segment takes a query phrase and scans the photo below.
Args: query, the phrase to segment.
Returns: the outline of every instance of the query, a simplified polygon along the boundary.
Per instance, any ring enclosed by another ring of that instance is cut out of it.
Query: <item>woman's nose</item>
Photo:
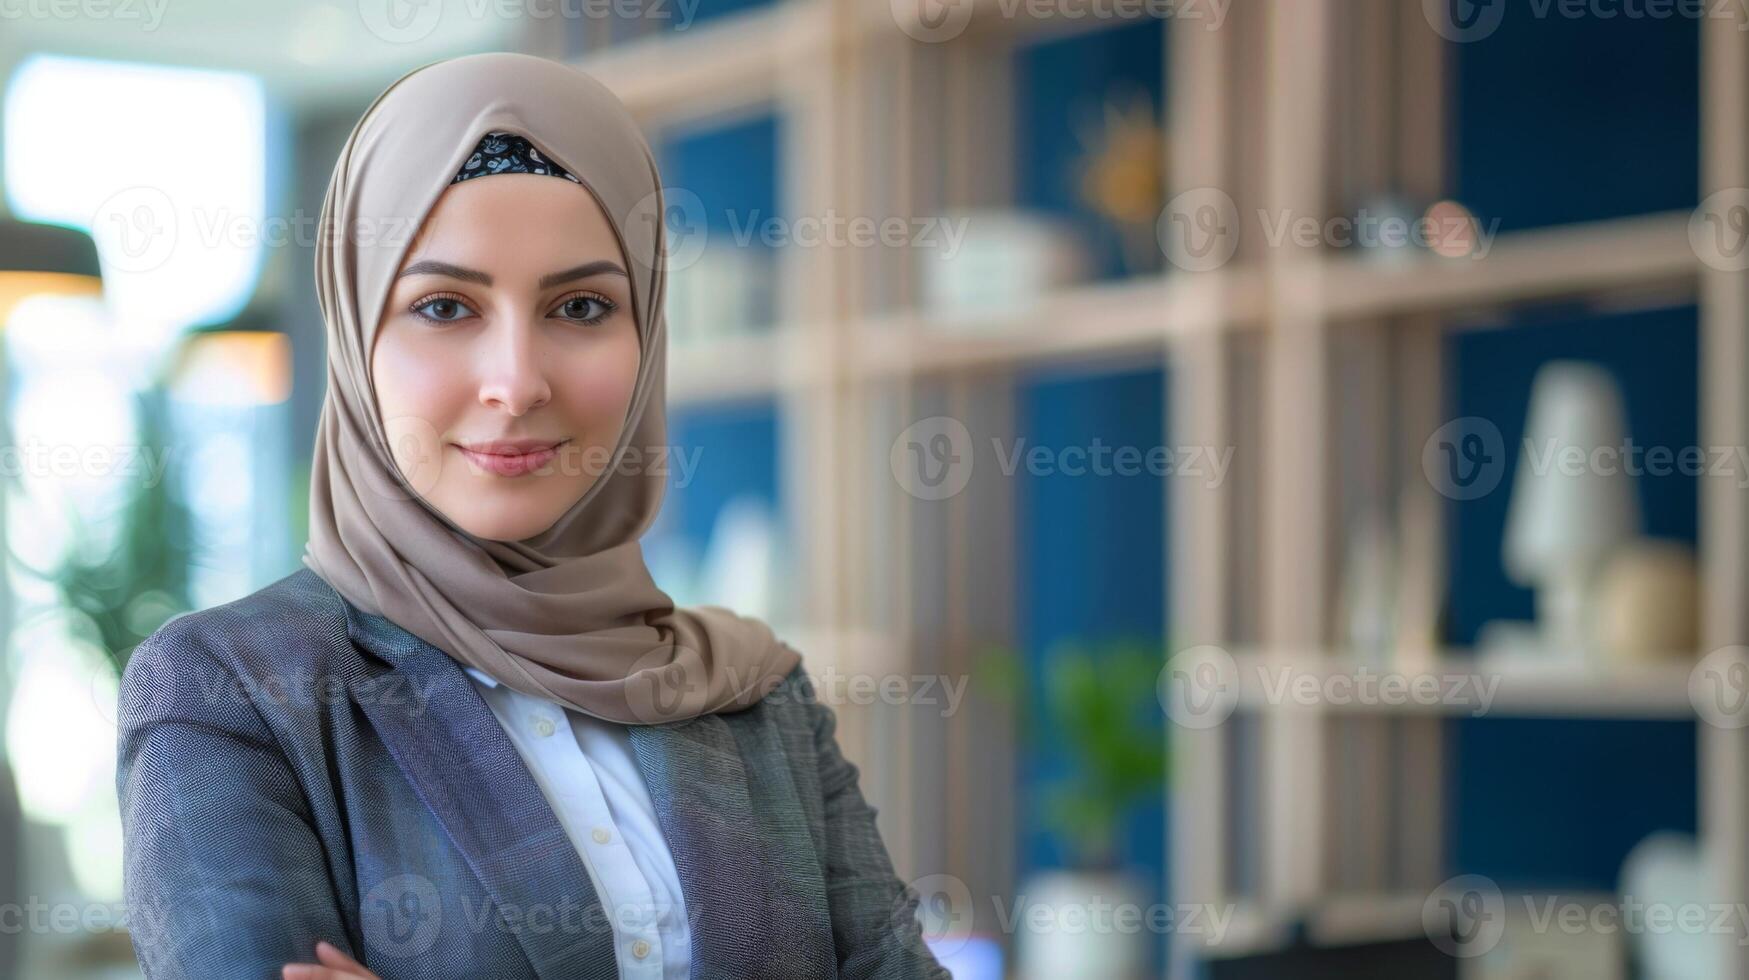
[[[542,356],[538,329],[520,321],[503,325],[498,329],[487,331],[482,335],[485,349],[479,352],[481,375],[479,394],[481,403],[489,407],[502,409],[513,416],[520,416],[551,399],[551,389],[546,374],[547,359]]]

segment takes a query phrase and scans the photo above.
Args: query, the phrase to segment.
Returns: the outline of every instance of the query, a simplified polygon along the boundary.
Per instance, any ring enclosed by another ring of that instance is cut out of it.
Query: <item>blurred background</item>
[[[0,296],[5,583],[0,687],[0,977],[138,977],[127,935],[115,779],[114,689],[130,649],[173,614],[239,598],[301,567],[311,447],[326,374],[312,272],[317,217],[338,150],[372,98],[404,71],[449,55],[513,49],[582,66],[616,90],[645,126],[669,188],[672,490],[646,557],[672,596],[768,617],[804,653],[938,954],[957,977],[1729,978],[1749,976],[1749,612],[1749,136],[1749,13],[1713,0],[443,0],[0,0]]]

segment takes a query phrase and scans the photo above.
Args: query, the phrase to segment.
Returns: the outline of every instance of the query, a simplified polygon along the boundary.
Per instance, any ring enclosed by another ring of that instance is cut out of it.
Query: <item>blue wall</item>
[[[686,189],[698,195],[704,205],[709,233],[727,236],[739,225],[743,229],[772,217],[780,217],[780,190],[785,180],[780,155],[782,123],[777,115],[762,114],[725,126],[683,128],[662,132],[653,148],[665,187]]]
[[[1454,759],[1449,771],[1448,874],[1482,874],[1493,878],[1503,889],[1526,888],[1615,890],[1622,860],[1638,841],[1658,830],[1697,832],[1697,724],[1687,721],[1484,718],[1449,721],[1447,733]]]
[[[717,515],[724,505],[738,496],[749,495],[770,506],[780,523],[785,522],[778,455],[780,443],[779,416],[774,401],[757,399],[687,406],[668,415],[669,439],[676,453],[700,454],[687,486],[676,486],[681,474],[671,467],[670,484],[658,533],[679,535],[700,552],[707,545]]]
[[[1482,39],[1446,45],[1451,68],[1453,180],[1451,192],[1480,218],[1484,227],[1498,217],[1500,231],[1695,207],[1699,198],[1699,28],[1697,20],[1678,16],[1664,19],[1532,16],[1532,6],[1515,0],[1495,0],[1508,6],[1497,30]]]

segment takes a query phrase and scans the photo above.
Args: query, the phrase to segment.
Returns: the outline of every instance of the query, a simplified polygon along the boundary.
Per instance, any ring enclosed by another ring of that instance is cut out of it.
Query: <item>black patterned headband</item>
[[[546,158],[523,136],[499,131],[489,133],[480,141],[474,152],[452,180],[452,184],[478,177],[504,173],[532,173],[563,177],[575,183],[581,183],[578,179],[556,163]]]

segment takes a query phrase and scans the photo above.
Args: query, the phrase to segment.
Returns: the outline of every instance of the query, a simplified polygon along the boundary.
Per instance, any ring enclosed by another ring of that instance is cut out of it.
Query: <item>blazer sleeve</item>
[[[125,670],[119,693],[117,782],[124,842],[124,890],[130,913],[131,938],[145,975],[153,980],[277,979],[285,962],[314,962],[316,941],[323,938],[352,953],[304,793],[277,742],[237,674],[210,655],[214,629],[185,616],[172,621],[135,649]]]
[[[813,685],[804,668],[797,667],[798,698],[810,717],[824,807],[826,887],[840,975],[847,980],[950,980],[950,975],[924,943],[916,909],[920,901],[915,889],[898,878],[876,825],[877,809],[867,802],[859,789],[859,768],[843,757],[836,739],[836,715],[831,706],[819,702]]]

